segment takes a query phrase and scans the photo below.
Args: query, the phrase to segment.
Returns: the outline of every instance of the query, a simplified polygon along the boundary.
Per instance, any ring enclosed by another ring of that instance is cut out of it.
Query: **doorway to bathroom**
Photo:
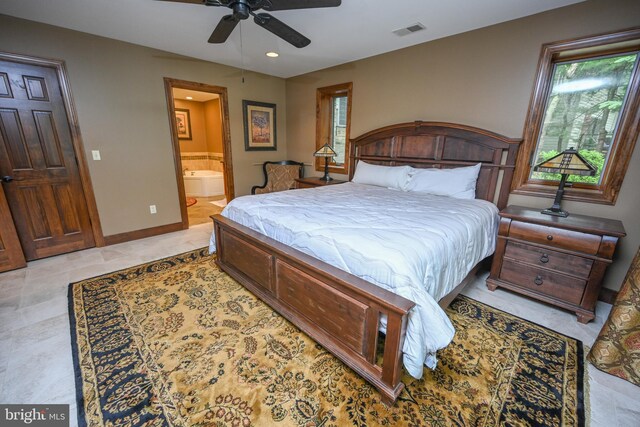
[[[226,203],[234,197],[230,144],[227,93],[226,88],[179,80],[165,78],[165,86],[170,114],[176,171],[183,224],[184,228],[205,223],[211,223],[210,216],[221,212]]]

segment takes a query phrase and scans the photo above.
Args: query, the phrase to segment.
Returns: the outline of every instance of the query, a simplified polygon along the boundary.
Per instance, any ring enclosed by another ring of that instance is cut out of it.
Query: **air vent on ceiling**
[[[412,33],[423,30],[426,28],[422,23],[416,23],[407,27],[399,29],[392,31],[392,32],[398,36],[405,36]]]

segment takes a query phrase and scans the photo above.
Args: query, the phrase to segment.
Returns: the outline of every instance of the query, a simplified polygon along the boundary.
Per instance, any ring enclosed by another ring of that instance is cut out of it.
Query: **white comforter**
[[[406,192],[349,182],[344,184],[242,197],[233,200],[221,214],[226,217],[296,249],[415,302],[416,306],[409,314],[406,339],[403,346],[405,368],[414,378],[421,378],[424,364],[433,369],[436,364],[435,352],[448,345],[453,338],[454,328],[437,301],[458,285],[476,263],[494,252],[498,221],[497,208],[492,203],[480,200],[464,200],[413,192]],[[210,250],[215,251],[215,236],[212,234]]]

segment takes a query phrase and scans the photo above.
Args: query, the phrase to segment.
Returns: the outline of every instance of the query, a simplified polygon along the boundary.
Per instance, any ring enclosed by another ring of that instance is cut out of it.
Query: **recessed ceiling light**
[[[280,55],[276,52],[274,52],[270,51],[272,52],[268,52],[267,51],[266,56],[273,58],[275,58],[279,56]]]
[[[186,96],[187,101],[188,100],[192,100],[194,98],[190,96]]]

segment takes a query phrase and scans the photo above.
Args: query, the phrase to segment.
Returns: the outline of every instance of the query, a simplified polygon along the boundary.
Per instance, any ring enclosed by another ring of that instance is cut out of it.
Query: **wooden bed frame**
[[[392,405],[405,386],[401,381],[402,367],[402,351],[408,313],[415,304],[410,301],[221,216],[213,216],[218,266],[232,277],[323,346],[378,389],[385,404]],[[494,202],[500,208],[506,207],[519,141],[484,130],[456,124],[417,121],[389,126],[372,131],[352,140],[350,152],[351,165],[350,180],[358,160],[389,166],[408,165],[419,168],[432,167],[447,168],[482,164],[477,184],[476,197]],[[387,327],[379,364],[378,344],[380,316],[387,315]],[[477,265],[460,286],[440,301],[441,306],[446,307],[469,280],[475,276]]]

